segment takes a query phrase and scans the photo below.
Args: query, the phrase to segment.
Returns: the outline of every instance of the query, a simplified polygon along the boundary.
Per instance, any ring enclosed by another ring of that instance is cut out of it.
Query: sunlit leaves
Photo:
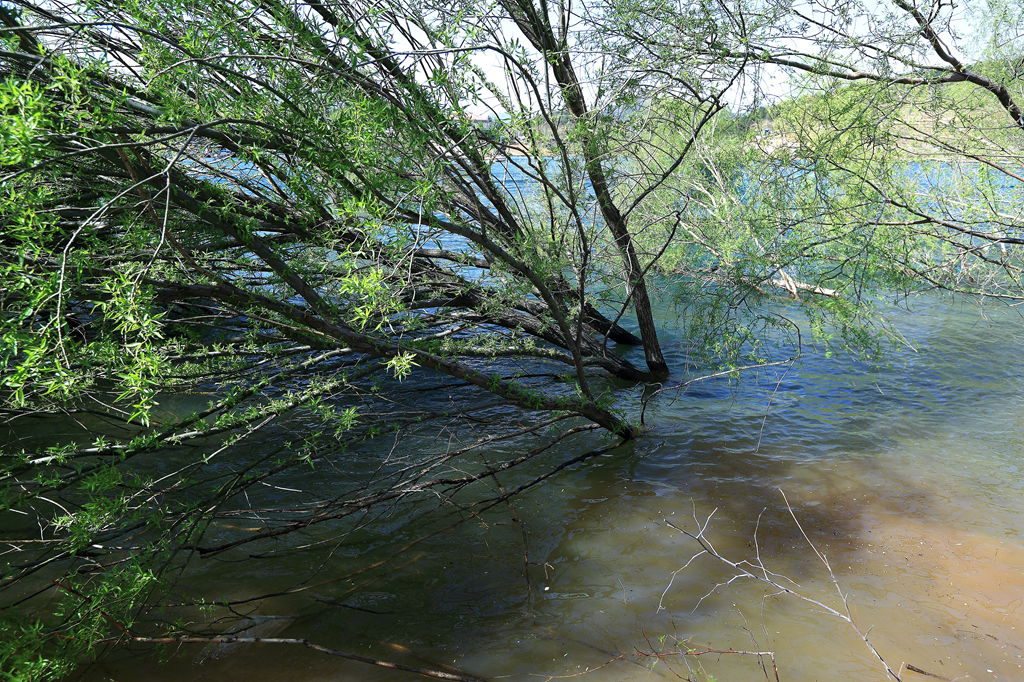
[[[43,145],[37,138],[46,123],[49,113],[49,104],[38,85],[30,81],[20,82],[11,78],[0,81],[0,166],[16,164],[34,158]]]
[[[396,355],[387,361],[386,365],[396,378],[400,380],[405,378],[412,372],[412,367],[416,365],[415,359],[415,355],[411,353],[406,352]]]

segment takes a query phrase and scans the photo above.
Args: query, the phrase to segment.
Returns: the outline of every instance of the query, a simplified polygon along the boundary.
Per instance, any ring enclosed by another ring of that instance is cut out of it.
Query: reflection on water
[[[302,591],[238,606],[251,636],[305,637],[343,650],[440,669],[450,664],[495,679],[657,680],[712,675],[719,680],[764,680],[767,676],[753,657],[727,654],[678,655],[685,647],[775,651],[781,681],[886,679],[882,668],[849,625],[809,605],[745,580],[708,592],[732,574],[706,555],[669,579],[697,551],[695,543],[664,523],[690,527],[715,512],[707,534],[721,553],[735,560],[760,555],[768,568],[793,580],[801,593],[843,609],[830,577],[794,523],[779,491],[784,490],[809,539],[829,560],[859,626],[894,668],[907,664],[941,678],[967,680],[1024,680],[1024,474],[1019,463],[1024,437],[1024,339],[1017,314],[1005,310],[984,321],[975,310],[921,301],[913,314],[902,315],[901,328],[920,353],[896,352],[886,368],[810,354],[789,370],[697,385],[676,398],[667,394],[647,412],[651,431],[637,442],[578,467],[513,500],[512,505],[396,552],[432,529],[405,525],[373,526],[334,542],[328,529],[307,535],[308,542],[325,541],[320,551],[271,560],[198,562],[190,579],[193,594],[218,599],[242,599],[276,590]],[[158,668],[153,659],[114,652],[85,673],[92,679],[217,680],[396,680],[410,677],[282,645],[183,649]],[[382,568],[346,577],[353,567],[396,553]],[[904,679],[935,679],[904,669]]]

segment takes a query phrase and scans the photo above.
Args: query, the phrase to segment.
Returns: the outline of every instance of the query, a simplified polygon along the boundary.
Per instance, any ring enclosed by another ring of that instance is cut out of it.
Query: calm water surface
[[[793,368],[692,385],[685,393],[666,393],[647,410],[648,433],[634,443],[564,473],[487,515],[399,552],[425,529],[398,520],[369,526],[355,543],[276,559],[197,564],[189,586],[196,596],[241,599],[279,589],[304,587],[301,594],[246,604],[250,635],[309,638],[329,647],[434,668],[452,665],[490,678],[513,680],[578,679],[593,681],[678,679],[765,680],[756,657],[736,654],[678,655],[687,648],[774,651],[781,681],[884,680],[884,670],[849,625],[820,609],[747,579],[711,590],[733,573],[706,555],[679,571],[697,550],[696,543],[665,523],[691,529],[714,513],[706,534],[720,553],[735,561],[759,557],[792,589],[843,610],[836,588],[783,502],[783,490],[810,541],[828,560],[858,625],[904,680],[936,679],[905,669],[906,663],[947,680],[1024,680],[1024,328],[1015,310],[920,299],[898,315],[899,326],[916,349],[893,351],[886,367],[809,351]],[[116,651],[84,673],[87,680],[397,680],[411,677],[282,645],[182,649],[168,660]],[[380,568],[342,579],[369,559],[392,559]],[[588,446],[578,441],[552,456],[557,462]],[[326,487],[345,472],[321,470],[315,474]]]

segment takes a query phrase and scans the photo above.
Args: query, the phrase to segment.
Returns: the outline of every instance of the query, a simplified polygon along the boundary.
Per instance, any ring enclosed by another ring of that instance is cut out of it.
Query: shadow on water
[[[790,370],[695,385],[682,396],[665,395],[649,412],[650,431],[637,441],[580,465],[484,514],[466,516],[455,506],[468,500],[424,501],[440,510],[425,520],[402,508],[393,519],[364,519],[362,527],[322,526],[301,537],[313,549],[254,560],[244,553],[195,563],[189,570],[187,590],[197,597],[240,600],[275,591],[302,591],[235,606],[249,635],[307,638],[329,647],[439,669],[451,664],[492,678],[526,680],[575,675],[590,681],[701,678],[702,670],[722,680],[766,679],[753,658],[724,654],[679,661],[677,639],[699,647],[774,650],[782,680],[885,679],[881,667],[848,625],[831,615],[746,579],[712,591],[733,574],[706,555],[679,571],[699,548],[665,521],[692,529],[713,513],[708,535],[720,553],[734,560],[760,556],[768,567],[795,582],[790,587],[841,610],[843,602],[810,544],[826,555],[860,625],[894,668],[904,662],[947,679],[1024,679],[1024,475],[1018,462],[1024,441],[1024,382],[1020,381],[1024,344],[1016,318],[987,326],[973,313],[929,304],[923,314],[905,319],[904,332],[920,352],[893,352],[886,368],[810,354]],[[150,680],[400,680],[410,675],[354,664],[279,644],[182,650],[160,667],[128,650],[112,654],[86,672],[85,679]],[[535,464],[537,471],[588,449],[599,441],[584,435]],[[462,515],[466,522],[444,533],[414,542]],[[357,567],[384,560],[380,568],[350,576]],[[166,612],[168,618],[200,617],[186,609]],[[805,540],[779,490],[785,490]],[[510,474],[499,483],[513,487],[518,479]],[[319,473],[323,487],[338,482]]]

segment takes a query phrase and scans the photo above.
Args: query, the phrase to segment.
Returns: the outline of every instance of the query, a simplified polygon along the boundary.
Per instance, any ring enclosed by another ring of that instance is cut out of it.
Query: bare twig
[[[759,547],[754,561],[745,559],[734,561],[726,557],[717,550],[706,536],[707,529],[714,512],[708,515],[703,523],[697,522],[697,532],[692,532],[665,520],[665,524],[697,542],[702,551],[689,560],[686,565],[702,554],[707,554],[732,569],[733,574],[727,581],[717,584],[699,600],[697,606],[720,588],[742,579],[752,579],[769,586],[779,593],[789,595],[814,606],[848,624],[883,667],[890,678],[898,682],[902,679],[871,642],[866,633],[857,623],[852,614],[847,593],[843,591],[827,558],[812,542],[797,518],[784,492],[780,491],[790,514],[808,545],[825,567],[842,605],[835,608],[822,601],[808,596],[794,589],[792,581],[767,569],[761,557]],[[672,574],[673,580],[678,571]]]

